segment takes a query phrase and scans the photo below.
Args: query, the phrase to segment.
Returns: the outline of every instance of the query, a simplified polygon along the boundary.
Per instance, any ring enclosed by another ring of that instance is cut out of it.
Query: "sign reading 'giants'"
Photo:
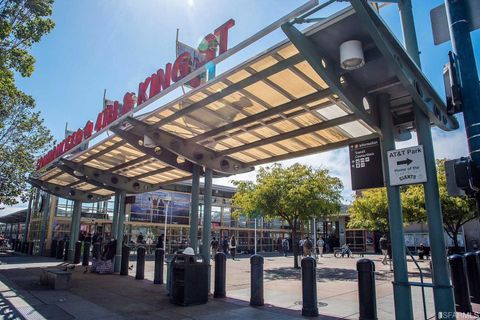
[[[358,143],[350,144],[349,147],[352,190],[358,190],[372,188],[383,187],[384,183],[382,165],[381,151],[379,139],[373,139]]]
[[[191,52],[184,52],[177,57],[173,64],[168,62],[164,69],[160,68],[156,72],[149,76],[143,81],[139,83],[137,94],[130,92],[125,93],[122,103],[118,101],[109,102],[102,111],[98,114],[96,122],[88,121],[84,127],[77,130],[55,146],[55,147],[37,161],[37,171],[43,167],[69,151],[87,139],[91,137],[94,132],[98,132],[106,128],[113,122],[123,115],[128,113],[138,106],[146,102],[170,86],[170,84],[179,81],[192,72],[226,51],[228,47],[228,35],[229,29],[235,25],[234,19],[230,19],[225,23],[213,32],[204,37],[198,49],[198,54],[192,56]],[[201,84],[201,75],[187,82],[189,86],[195,88]]]

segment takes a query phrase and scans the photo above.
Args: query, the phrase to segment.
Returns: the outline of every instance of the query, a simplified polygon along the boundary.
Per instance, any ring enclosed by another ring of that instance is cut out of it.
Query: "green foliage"
[[[327,169],[315,169],[311,167],[298,164],[285,168],[275,163],[272,167],[260,168],[256,183],[239,181],[234,182],[237,187],[237,191],[233,198],[234,215],[245,214],[250,217],[259,216],[269,219],[279,218],[288,222],[292,227],[301,221],[306,221],[314,217],[322,217],[339,213],[341,202],[341,191],[343,187],[341,181],[337,178],[329,176]]]
[[[356,198],[349,209],[350,217],[349,228],[359,228],[375,231],[388,232],[388,202],[385,188],[365,190],[362,196]],[[446,177],[444,169],[444,164],[445,160],[437,160],[437,174],[444,227],[447,233],[454,241],[457,247],[456,237],[463,224],[475,218],[475,204],[473,200],[465,197],[453,197],[448,195],[446,187]],[[402,208],[405,223],[426,221],[426,215],[423,185],[412,185],[401,188]]]
[[[29,50],[33,44],[39,41],[43,35],[51,31],[54,26],[53,22],[49,17],[52,12],[53,0],[0,0],[0,203],[10,205],[17,203],[19,196],[23,201],[27,186],[25,181],[28,173],[34,170],[34,164],[36,156],[44,152],[48,143],[51,139],[51,135],[44,125],[39,113],[34,111],[35,103],[33,99],[16,87],[14,73],[17,72],[24,77],[30,76],[34,69],[35,58],[29,54]]]
[[[294,267],[298,267],[297,252],[298,248],[297,229],[300,222],[315,218],[324,217],[340,213],[342,184],[338,178],[331,177],[327,169],[317,169],[297,163],[289,167],[285,168],[278,164],[265,168],[260,168],[256,182],[234,181],[237,191],[233,198],[233,216],[242,214],[252,217],[261,216],[268,220],[279,218],[286,221],[292,230],[292,234],[294,258]]]

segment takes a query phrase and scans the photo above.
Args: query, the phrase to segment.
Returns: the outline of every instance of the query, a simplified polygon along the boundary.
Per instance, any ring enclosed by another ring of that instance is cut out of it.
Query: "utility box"
[[[197,255],[192,255],[178,254],[173,259],[171,268],[171,284],[170,301],[175,304],[184,306],[207,303],[208,299],[208,273],[209,267],[207,263],[203,262],[201,256]]]

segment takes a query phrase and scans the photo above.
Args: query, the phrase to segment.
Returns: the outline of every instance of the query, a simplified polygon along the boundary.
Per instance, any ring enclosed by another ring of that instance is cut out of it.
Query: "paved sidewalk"
[[[171,304],[166,294],[164,285],[153,285],[153,261],[146,261],[145,276],[147,280],[134,280],[136,262],[132,256],[130,276],[108,275],[101,275],[83,272],[84,267],[78,266],[73,270],[72,287],[69,291],[52,291],[40,285],[39,280],[42,267],[59,265],[61,261],[49,258],[18,255],[0,258],[0,318],[11,319],[107,319],[205,319],[240,320],[251,319],[280,320],[301,318],[301,280],[300,269],[293,269],[293,261],[291,257],[265,257],[264,276],[265,307],[255,308],[249,306],[250,292],[250,265],[248,257],[227,261],[227,299],[210,299],[206,305],[182,307]],[[358,319],[358,296],[355,266],[357,258],[337,259],[327,255],[319,260],[317,272],[317,290],[320,319]],[[376,286],[378,313],[378,318],[382,320],[394,319],[393,311],[392,274],[389,267],[381,264],[379,256],[368,256],[376,263]],[[420,288],[412,288],[415,319],[424,319],[421,292]],[[434,315],[431,289],[426,289],[426,302],[429,319]],[[412,262],[408,263],[411,281],[418,281],[418,274]],[[422,262],[421,266],[426,276],[425,281],[429,283],[428,262]]]

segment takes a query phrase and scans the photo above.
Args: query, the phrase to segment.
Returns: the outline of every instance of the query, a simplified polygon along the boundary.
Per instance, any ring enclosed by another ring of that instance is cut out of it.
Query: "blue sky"
[[[36,58],[35,73],[29,78],[17,78],[17,86],[34,97],[48,127],[57,140],[63,140],[65,121],[72,130],[83,126],[87,120],[95,120],[96,115],[102,108],[103,89],[107,89],[107,98],[120,100],[126,91],[137,91],[138,82],[159,68],[163,68],[167,62],[174,62],[176,29],[179,28],[179,40],[195,47],[201,38],[232,17],[237,23],[229,32],[229,48],[306,2],[295,0],[239,0],[235,1],[191,0],[105,0],[61,1],[57,0],[54,6],[53,17],[57,27],[32,48],[32,53]],[[430,23],[429,10],[444,2],[441,0],[413,0],[414,10],[423,70],[435,88],[443,96],[442,66],[446,61],[450,43],[434,46]],[[348,164],[348,154],[344,148],[333,152],[296,159],[285,163],[300,162],[330,168],[333,174],[341,178],[345,186],[344,195],[348,201],[351,195],[349,172],[344,170]],[[454,132],[444,133],[434,129],[434,135],[436,156],[453,158],[467,154],[465,135],[463,128]],[[218,67],[217,74],[247,59],[286,37],[278,30],[269,36],[236,55]],[[401,30],[397,6],[391,5],[381,10],[382,16],[395,34],[401,39]],[[480,52],[480,30],[472,33],[475,52]],[[335,10],[347,4],[334,4],[326,12]],[[253,179],[255,173],[251,173],[238,178]],[[216,183],[229,183],[230,179],[219,179]],[[413,140],[397,147],[417,143]]]

